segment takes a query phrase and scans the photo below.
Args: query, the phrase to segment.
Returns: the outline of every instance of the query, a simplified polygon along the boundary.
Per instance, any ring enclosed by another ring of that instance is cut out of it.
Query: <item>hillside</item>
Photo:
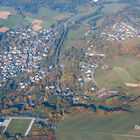
[[[11,0],[13,1],[9,0],[5,1],[6,0],[0,0],[0,5],[5,6],[13,7],[19,10],[22,10],[27,12],[29,11],[33,13],[33,12],[37,12],[40,7],[45,6],[46,6],[54,10],[63,11],[75,11],[76,6],[82,3],[84,3],[88,1],[89,0],[50,0],[52,1],[48,0],[38,0],[40,1],[36,0]]]

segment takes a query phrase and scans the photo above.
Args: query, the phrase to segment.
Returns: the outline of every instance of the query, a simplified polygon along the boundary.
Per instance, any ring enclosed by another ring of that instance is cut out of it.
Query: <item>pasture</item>
[[[128,89],[128,88],[125,84],[125,83],[129,83],[138,84],[140,83],[140,70],[139,72],[140,66],[140,62],[138,57],[133,57],[129,56],[127,57],[123,57],[116,59],[111,59],[106,61],[107,64],[112,67],[112,69],[107,71],[96,70],[95,74],[95,78],[99,85],[102,87],[119,88]]]
[[[129,140],[129,139],[133,140],[137,140],[140,139],[140,133],[137,133],[137,136],[139,137],[135,137],[136,135],[129,135],[129,132],[134,131],[135,126],[136,124],[140,124],[139,119],[139,117],[135,116],[132,114],[125,114],[111,115],[101,116],[93,114],[89,113],[91,114],[83,114],[75,116],[74,117],[64,121],[58,123],[57,128],[57,136],[59,140],[118,140],[117,138],[119,137],[119,140]]]
[[[108,14],[116,13],[120,11],[121,10],[122,10],[128,6],[130,4],[124,3],[111,3],[109,4],[105,4],[103,9],[102,10],[103,13]]]

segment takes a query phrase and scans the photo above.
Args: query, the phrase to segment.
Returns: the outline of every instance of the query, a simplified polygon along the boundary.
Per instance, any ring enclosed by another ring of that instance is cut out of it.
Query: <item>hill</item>
[[[17,0],[19,1],[15,0],[11,0],[13,1],[9,0],[5,1],[6,0],[0,0],[0,5],[5,6],[13,7],[17,9],[18,10],[25,11],[29,12],[29,11],[33,13],[38,11],[39,8],[43,6],[43,7],[46,6],[54,10],[63,11],[75,11],[76,6],[82,3],[84,3],[88,1],[89,0],[50,0],[52,1],[48,0]]]

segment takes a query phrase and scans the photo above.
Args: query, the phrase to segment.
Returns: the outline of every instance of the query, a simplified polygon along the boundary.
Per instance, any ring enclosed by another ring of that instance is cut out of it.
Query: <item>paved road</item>
[[[92,72],[92,79],[94,83],[95,83],[98,88],[100,88],[99,84],[97,82],[94,77],[95,70],[98,66],[98,65],[97,63]]]

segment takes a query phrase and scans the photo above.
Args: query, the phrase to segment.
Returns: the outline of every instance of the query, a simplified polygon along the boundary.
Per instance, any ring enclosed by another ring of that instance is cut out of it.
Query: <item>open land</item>
[[[137,130],[137,135],[134,135],[134,133],[130,133],[128,132],[135,131],[134,128],[136,124],[139,124],[139,118],[140,117],[129,114],[110,115],[108,116],[101,116],[93,114],[81,114],[83,115],[78,115],[62,122],[60,122],[58,123],[57,134],[59,139],[60,137],[60,140],[68,140],[72,139],[75,140],[79,140],[82,138],[87,138],[90,140],[105,140],[103,139],[112,140],[117,140],[118,136],[119,138],[119,140],[129,139],[134,140],[138,140],[140,137],[139,133],[140,131]]]

